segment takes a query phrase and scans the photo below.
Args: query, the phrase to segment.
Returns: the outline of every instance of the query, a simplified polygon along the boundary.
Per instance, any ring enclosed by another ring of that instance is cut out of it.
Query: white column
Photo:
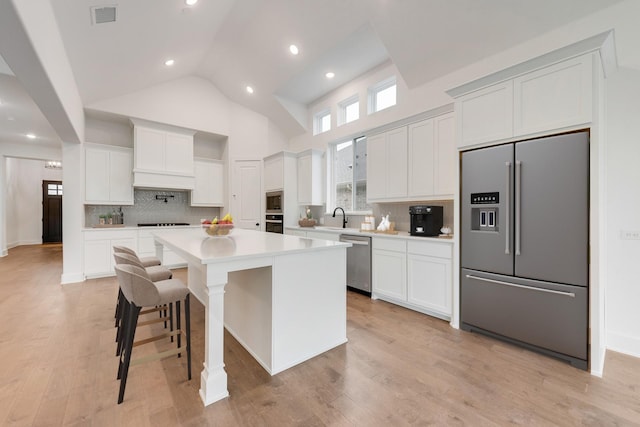
[[[7,245],[7,235],[6,231],[7,209],[6,202],[7,196],[6,181],[7,166],[6,168],[7,158],[4,156],[0,156],[0,257],[8,256]]]
[[[62,158],[63,168],[62,172],[63,190],[63,271],[61,279],[62,284],[84,281],[83,264],[83,252],[82,229],[84,225],[84,208],[83,199],[84,183],[82,145],[77,143],[62,142]]]
[[[201,374],[201,381],[200,396],[205,406],[229,396],[227,388],[227,375],[224,369],[224,288],[228,281],[228,273],[222,270],[221,265],[210,265],[205,266],[207,270],[206,277],[205,327],[205,347],[204,368]]]

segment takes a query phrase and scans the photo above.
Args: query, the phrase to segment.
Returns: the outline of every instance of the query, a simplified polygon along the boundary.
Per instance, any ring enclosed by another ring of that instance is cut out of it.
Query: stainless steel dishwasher
[[[359,235],[353,235],[343,234],[339,236],[341,242],[352,243],[351,247],[347,249],[347,286],[368,295],[371,295],[371,237]]]

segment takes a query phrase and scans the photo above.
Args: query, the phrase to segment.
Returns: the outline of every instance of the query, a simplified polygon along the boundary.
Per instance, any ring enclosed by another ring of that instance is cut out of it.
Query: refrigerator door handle
[[[509,219],[510,193],[510,189],[511,167],[511,162],[505,162],[506,168],[506,190],[505,194],[506,198],[505,209],[505,219],[506,217],[505,226],[505,254],[510,255],[510,240],[509,225],[510,217]]]
[[[520,247],[521,249],[521,233],[520,231],[521,225],[521,174],[522,162],[518,160],[515,163],[515,170],[516,174],[515,179],[515,255],[518,256],[521,254]]]
[[[576,293],[559,291],[548,289],[539,288],[522,285],[491,279],[481,277],[467,274],[465,278],[476,280],[502,285],[519,288],[522,288],[534,291],[556,294],[570,297],[574,298]]]

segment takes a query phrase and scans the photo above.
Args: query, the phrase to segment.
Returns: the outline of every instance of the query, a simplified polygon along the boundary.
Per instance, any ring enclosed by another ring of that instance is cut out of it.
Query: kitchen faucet
[[[343,218],[342,224],[342,228],[346,228],[346,223],[347,225],[348,220],[346,217],[344,209],[341,207],[336,207],[333,212],[332,218],[333,216],[335,219],[336,213],[336,212],[339,208],[342,212]]]

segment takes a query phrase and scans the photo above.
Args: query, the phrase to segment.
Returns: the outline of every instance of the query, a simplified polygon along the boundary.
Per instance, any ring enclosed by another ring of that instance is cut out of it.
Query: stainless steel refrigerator
[[[513,143],[464,152],[461,167],[461,273],[460,305],[462,329],[479,332],[564,360],[581,369],[588,368],[589,211],[589,132],[579,132]]]

